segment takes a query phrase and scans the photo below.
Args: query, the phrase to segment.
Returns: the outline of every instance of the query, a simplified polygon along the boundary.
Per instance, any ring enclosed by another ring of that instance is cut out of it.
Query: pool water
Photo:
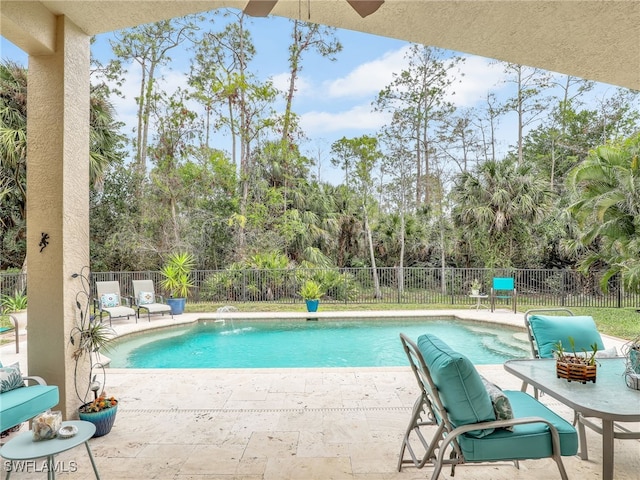
[[[188,326],[170,327],[118,340],[107,355],[111,360],[110,366],[116,368],[267,368],[400,366],[409,365],[398,336],[401,332],[415,340],[422,334],[429,333],[437,335],[452,348],[464,354],[475,364],[499,364],[511,358],[528,357],[529,347],[523,332],[515,328],[447,318],[429,319],[339,320],[302,321],[292,320],[269,321],[229,320],[202,320]]]

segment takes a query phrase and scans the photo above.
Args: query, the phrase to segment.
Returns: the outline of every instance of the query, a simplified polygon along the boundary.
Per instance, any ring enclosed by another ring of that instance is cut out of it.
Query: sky
[[[310,140],[301,151],[321,164],[316,171],[322,180],[339,183],[341,174],[330,165],[330,144],[344,136],[348,138],[367,134],[374,135],[390,120],[386,114],[372,111],[372,103],[380,91],[392,81],[393,74],[401,71],[407,63],[404,56],[410,44],[404,41],[345,30],[337,30],[336,35],[343,46],[334,63],[314,53],[306,53],[298,80],[293,109],[300,117],[301,126]],[[290,42],[291,22],[287,19],[274,17],[262,18],[249,18],[248,26],[257,52],[250,69],[263,79],[271,78],[275,86],[284,91],[288,85],[288,47]],[[509,85],[504,82],[503,66],[492,59],[446,51],[446,54],[463,56],[461,83],[455,84],[455,94],[448,97],[456,106],[469,108],[483,105],[489,92],[505,99],[509,94]],[[135,98],[139,91],[140,74],[134,65],[130,67],[123,90],[125,98],[112,98],[119,120],[125,123],[125,132],[131,134],[135,123],[136,109]],[[161,83],[166,92],[174,91],[178,86],[187,86],[185,73],[189,71],[189,55],[183,52],[173,56],[171,68],[163,69]],[[112,56],[109,39],[113,38],[112,33],[97,36],[91,52],[104,63]],[[27,55],[2,37],[0,44],[2,60],[9,59],[27,65]],[[504,153],[510,144],[515,144],[513,122],[503,120],[500,127],[498,148]],[[229,139],[219,138],[216,147],[225,149]],[[217,20],[211,28],[218,30],[222,28]]]

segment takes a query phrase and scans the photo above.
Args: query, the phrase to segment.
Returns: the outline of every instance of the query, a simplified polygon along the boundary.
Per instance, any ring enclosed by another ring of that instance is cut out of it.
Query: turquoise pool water
[[[511,327],[446,318],[422,319],[336,320],[304,321],[292,320],[270,321],[229,320],[223,321],[205,320],[186,326],[165,328],[119,340],[108,354],[113,368],[271,368],[403,366],[408,364],[399,339],[401,331],[415,340],[424,333],[433,333],[477,364],[500,364],[508,359],[528,357],[529,347],[522,331]]]

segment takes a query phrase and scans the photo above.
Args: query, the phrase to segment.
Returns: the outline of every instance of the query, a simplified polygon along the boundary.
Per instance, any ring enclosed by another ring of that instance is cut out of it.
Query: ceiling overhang
[[[55,47],[55,17],[63,15],[89,36],[151,22],[222,8],[233,8],[256,15],[272,15],[378,35],[534,67],[625,87],[640,90],[640,1],[595,0],[548,0],[543,2],[534,0],[512,0],[490,1],[468,0],[392,0],[378,1],[360,0],[128,0],[43,0],[39,1],[1,0],[0,5],[0,34],[33,56],[50,54]]]

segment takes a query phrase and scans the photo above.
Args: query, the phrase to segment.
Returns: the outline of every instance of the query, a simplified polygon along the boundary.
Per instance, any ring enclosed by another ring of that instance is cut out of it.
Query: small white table
[[[489,308],[488,306],[481,303],[481,300],[489,298],[489,295],[485,294],[479,294],[475,295],[470,293],[469,297],[471,298],[475,298],[477,300],[476,305],[476,310],[478,310],[481,308]]]
[[[54,460],[55,455],[76,447],[84,443],[97,480],[101,480],[89,446],[88,441],[94,434],[96,428],[94,424],[84,421],[64,421],[61,426],[73,425],[79,430],[73,437],[67,438],[54,438],[49,440],[33,441],[33,435],[32,431],[26,431],[13,438],[0,448],[0,456],[11,461],[11,465],[7,470],[6,480],[8,480],[13,469],[13,461],[19,461],[32,460],[46,457],[47,461],[47,478],[50,480],[55,480],[55,471],[57,467]]]

